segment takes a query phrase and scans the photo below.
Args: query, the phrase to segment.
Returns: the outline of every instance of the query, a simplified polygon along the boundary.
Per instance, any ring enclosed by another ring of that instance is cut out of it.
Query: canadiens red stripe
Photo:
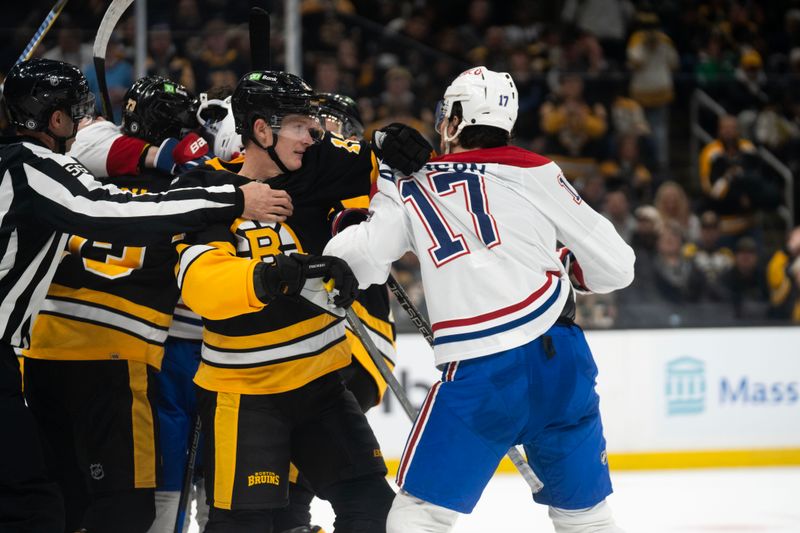
[[[410,459],[413,455],[423,428],[426,424],[435,397],[442,382],[437,382],[431,388],[426,398],[422,408],[413,427],[412,432],[401,460],[396,479],[399,486],[402,486],[404,481]]]
[[[458,365],[458,361],[454,361],[448,364],[448,369],[446,377],[446,381],[453,381]]]
[[[510,306],[484,314],[473,317],[437,322],[432,325],[432,331],[436,332],[438,329],[455,327],[472,325],[491,320],[513,313],[530,305],[545,293],[552,283],[553,278],[561,274],[556,271],[547,271],[547,282],[524,300]]]

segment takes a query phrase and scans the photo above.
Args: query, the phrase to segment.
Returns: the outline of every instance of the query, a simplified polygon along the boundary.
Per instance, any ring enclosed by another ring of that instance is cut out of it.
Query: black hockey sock
[[[253,510],[226,510],[217,508],[212,506],[209,511],[209,520],[203,533],[272,533],[272,514],[273,510],[269,509]]]
[[[84,520],[84,526],[88,533],[146,533],[151,525],[155,518],[155,506],[154,489],[132,489],[125,491],[114,491],[93,495]]]
[[[336,515],[334,525],[336,533],[386,533],[386,519],[394,498],[394,493],[383,476],[379,474],[373,474],[367,476],[339,482],[319,491],[319,495],[330,502]]]
[[[273,526],[276,533],[283,532],[301,526],[309,526],[311,521],[310,506],[314,494],[309,485],[305,481],[301,474],[297,483],[289,483],[289,506],[282,508],[273,510]]]

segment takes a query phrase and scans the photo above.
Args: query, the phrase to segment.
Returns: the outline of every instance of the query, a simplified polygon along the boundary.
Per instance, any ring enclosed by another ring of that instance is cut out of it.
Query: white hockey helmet
[[[232,111],[231,95],[223,100],[215,99],[208,99],[207,93],[201,93],[199,97],[200,102],[197,113],[197,117],[204,131],[213,139],[212,150],[215,155],[226,161],[230,160],[236,155],[244,151],[241,135],[236,132],[235,123]]]
[[[450,85],[446,90],[436,117],[436,129],[438,130],[441,122],[451,117],[455,102],[461,102],[463,118],[455,134],[443,140],[448,143],[455,139],[465,127],[479,125],[498,127],[510,133],[516,121],[519,106],[517,89],[513,80],[508,73],[491,71],[483,65],[462,72]]]

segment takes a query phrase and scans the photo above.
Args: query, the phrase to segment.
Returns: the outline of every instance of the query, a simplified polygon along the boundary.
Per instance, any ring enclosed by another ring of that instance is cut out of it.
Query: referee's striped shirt
[[[160,194],[133,195],[110,185],[102,186],[76,159],[50,151],[31,137],[0,138],[0,342],[24,348],[28,346],[31,325],[44,299],[64,249],[68,233],[75,233],[93,240],[142,246],[166,239],[175,234],[196,231],[210,223],[231,221],[242,213],[244,205],[243,193],[231,185],[215,187],[174,189]]]

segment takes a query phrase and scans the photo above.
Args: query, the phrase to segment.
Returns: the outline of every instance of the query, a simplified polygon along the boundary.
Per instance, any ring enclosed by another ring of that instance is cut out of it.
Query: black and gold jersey
[[[341,204],[342,199],[368,195],[377,166],[370,150],[357,142],[326,136],[321,143],[307,148],[301,169],[267,180],[271,188],[287,190],[292,198],[294,212],[284,223],[275,223],[238,219],[231,226],[218,225],[186,238],[178,247],[180,258],[176,271],[184,302],[204,318],[202,361],[194,380],[199,386],[212,391],[251,394],[271,394],[296,389],[319,377],[348,365],[352,357],[342,318],[328,313],[299,297],[278,297],[266,306],[256,298],[251,275],[258,261],[272,262],[275,255],[297,253],[321,254],[330,236],[328,213]],[[215,162],[225,170],[199,169],[183,176],[180,185],[243,184],[249,180],[237,175],[240,165]]]
[[[380,351],[390,368],[394,369],[396,362],[396,332],[386,285],[373,285],[359,292],[357,299],[351,306],[364,325],[374,344]],[[387,387],[387,383],[380,373],[362,342],[356,337],[348,325],[346,335],[350,342],[352,356],[369,374],[375,382],[378,392],[378,397],[380,402]],[[365,209],[369,207],[369,196],[359,196],[342,200],[336,211],[348,208],[360,208]],[[332,219],[337,212],[333,211],[328,217]]]
[[[91,240],[77,235],[70,235],[67,242],[67,250],[57,270],[32,331],[30,347],[22,353],[27,357],[42,359],[73,360],[109,360],[122,359],[142,362],[160,368],[164,345],[178,296],[178,290],[174,275],[174,266],[177,256],[172,242],[140,247]],[[157,171],[149,171],[136,176],[115,177],[105,180],[135,194],[168,190],[172,177]]]

